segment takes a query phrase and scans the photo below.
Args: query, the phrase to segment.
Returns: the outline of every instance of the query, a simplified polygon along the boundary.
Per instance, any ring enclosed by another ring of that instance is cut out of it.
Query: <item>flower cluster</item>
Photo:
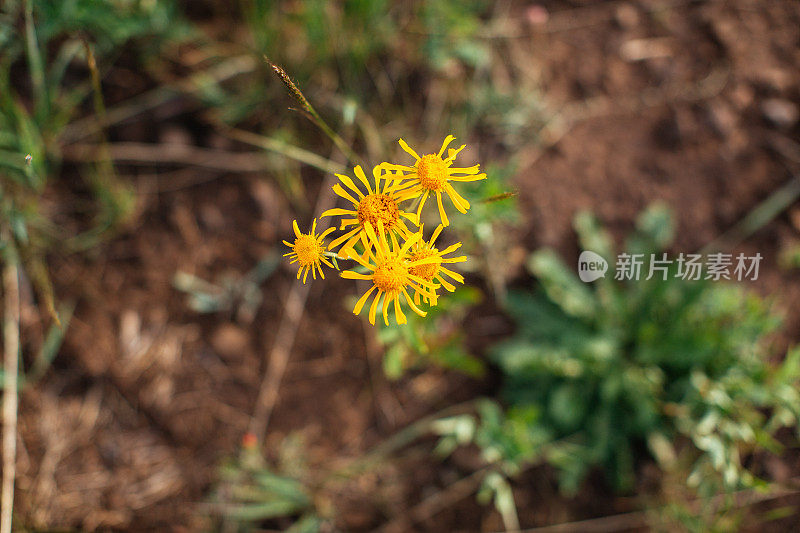
[[[485,179],[486,175],[479,172],[479,165],[468,167],[453,167],[456,156],[465,146],[445,151],[455,138],[449,134],[438,153],[420,156],[400,138],[399,145],[416,160],[411,166],[385,162],[373,168],[372,183],[359,165],[354,168],[355,179],[338,173],[339,182],[333,186],[333,191],[353,206],[346,208],[333,208],[322,213],[321,217],[340,216],[339,231],[345,231],[326,247],[323,239],[336,228],[329,228],[317,236],[315,219],[309,234],[302,234],[294,221],[295,243],[283,242],[293,250],[286,254],[299,264],[298,280],[302,273],[304,284],[309,270],[315,280],[317,271],[324,280],[321,264],[333,267],[327,258],[354,260],[362,269],[341,272],[344,278],[370,281],[371,286],[357,301],[353,312],[358,315],[372,296],[368,319],[373,325],[380,306],[384,322],[389,325],[388,312],[393,305],[396,322],[404,325],[407,321],[401,305],[402,301],[414,312],[423,317],[427,314],[419,307],[423,305],[436,306],[438,298],[437,292],[440,286],[451,292],[455,290],[454,282],[463,283],[463,277],[442,265],[466,261],[466,256],[446,257],[461,246],[459,242],[440,251],[434,244],[449,221],[441,198],[446,192],[456,210],[465,214],[471,205],[456,190],[452,183]],[[435,194],[441,222],[429,239],[425,241],[422,209],[428,197]],[[403,208],[401,203],[415,201],[409,209]]]

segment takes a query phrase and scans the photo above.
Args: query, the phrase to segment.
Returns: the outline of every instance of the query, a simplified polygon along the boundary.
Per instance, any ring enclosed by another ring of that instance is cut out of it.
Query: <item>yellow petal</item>
[[[369,311],[369,320],[372,325],[376,324],[375,323],[375,317],[378,303],[384,293],[379,288],[378,292],[373,301]]]
[[[460,247],[461,247],[462,243],[458,242],[448,247],[443,251],[439,252],[439,255],[443,256],[454,251]]]
[[[398,324],[407,324],[407,319],[405,315],[401,309],[399,295],[394,297],[394,306],[396,318]]]
[[[454,292],[455,288],[456,287],[445,280],[439,275],[437,275],[436,279],[450,292]]]
[[[417,212],[416,214],[418,218],[421,216],[421,212],[427,198],[430,193],[427,189],[422,196],[421,199],[420,203],[418,207]]]
[[[408,172],[415,172],[416,168],[405,165],[395,164],[385,162],[380,164],[381,168],[389,170],[403,171]],[[383,180],[399,180],[406,179],[410,176],[406,176],[401,174],[392,175],[388,174],[383,176]]]
[[[465,199],[448,183],[446,186],[446,190],[450,196],[453,203],[457,210],[464,214],[470,207],[469,202]]]
[[[341,277],[347,279],[368,280],[372,280],[372,276],[352,271],[341,271]]]
[[[432,247],[434,244],[436,240],[441,233],[444,227],[440,224],[435,230],[428,244]]]
[[[437,202],[441,220],[442,225],[446,227],[449,226],[449,221],[446,214],[442,204],[442,196],[440,191],[437,191],[436,194],[437,198]]]
[[[332,249],[336,247],[351,237],[359,232],[361,228],[356,228],[337,238],[328,245],[328,249]]]
[[[358,315],[362,309],[370,294],[376,289],[375,285],[371,286],[359,299],[354,308],[353,314]]]
[[[467,145],[462,145],[457,149],[449,149],[448,152],[448,156],[445,160],[445,162],[451,163],[456,157],[459,152],[463,150],[466,146]]]
[[[387,326],[389,325],[388,318],[388,311],[389,305],[391,302],[392,296],[388,293],[387,292],[385,297],[384,297],[382,313],[386,327]]]
[[[322,213],[320,217],[337,216],[350,215],[354,215],[357,213],[353,210],[349,210],[340,208],[334,208],[326,210]]]
[[[357,178],[364,183],[368,190],[371,195],[374,192],[371,187],[361,166],[359,165],[354,168],[354,172]],[[377,186],[377,180],[376,183]]]
[[[360,202],[354,198],[348,193],[344,189],[341,184],[337,183],[332,188],[335,193],[341,197],[349,201],[355,205],[353,206],[358,206]]]
[[[378,222],[378,235],[380,239],[380,242],[384,249],[387,253],[391,251],[391,248],[390,248],[386,238],[386,232],[383,223],[383,221],[379,219]]]
[[[397,251],[400,247],[397,240],[395,233],[390,233],[390,235],[392,243],[392,250]]]
[[[413,302],[406,289],[404,287],[402,290],[405,296],[406,300],[407,303],[412,310],[420,316],[425,317],[427,313],[420,310]]]
[[[483,174],[461,176],[457,176],[450,174],[448,179],[449,181],[464,182],[469,182],[481,180],[487,177],[485,173],[481,173]]]
[[[413,244],[419,241],[421,237],[421,233],[412,233],[407,239],[400,251],[401,256],[405,255]]]
[[[358,255],[355,251],[351,249],[351,253],[348,254],[348,257],[367,269],[374,270],[374,267],[367,262],[364,258]]]
[[[456,138],[452,135],[448,135],[445,139],[437,155],[439,157],[441,157],[444,152],[445,148]]]
[[[448,170],[449,173],[472,174],[478,174],[480,165],[477,164],[470,167],[450,167]]]
[[[398,212],[402,216],[406,218],[414,224],[418,226],[419,226],[419,217],[414,213],[407,213],[403,211]]]
[[[431,264],[438,264],[442,261],[441,257],[435,256],[428,257],[412,261],[406,264],[410,267],[414,267],[422,265]]]
[[[410,148],[408,144],[401,138],[398,142],[403,150],[405,151],[415,158],[415,160],[419,160],[421,158],[420,157],[414,150]]]
[[[343,183],[358,196],[359,199],[363,198],[364,194],[360,190],[354,183],[349,176],[343,175],[337,175],[341,181]],[[368,189],[369,191],[369,186]]]
[[[452,278],[457,281],[461,283],[463,283],[464,279],[463,276],[455,272],[444,267],[440,266],[439,271],[445,273]]]
[[[409,273],[408,278],[412,281],[420,285],[420,289],[424,292],[425,289],[431,290],[435,290],[436,285],[417,276]]]
[[[329,227],[320,234],[317,238],[318,242],[322,242],[327,235],[334,231],[335,231],[335,227]]]

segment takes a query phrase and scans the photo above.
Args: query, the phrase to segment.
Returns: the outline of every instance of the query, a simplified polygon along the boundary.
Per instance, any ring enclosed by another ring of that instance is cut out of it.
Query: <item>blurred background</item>
[[[800,3],[790,0],[505,1],[279,0],[5,0],[0,8],[0,242],[4,273],[4,405],[19,391],[18,418],[4,413],[4,439],[16,445],[15,478],[7,455],[2,476],[15,482],[14,525],[21,531],[756,531],[794,531],[800,521],[800,456],[798,452],[800,296]],[[332,202],[331,179],[356,164],[310,121],[264,57],[285,70],[324,119],[369,167],[384,161],[411,162],[396,142],[401,136],[420,153],[436,152],[448,133],[466,145],[460,167],[479,163],[489,179],[462,187],[473,206],[467,216],[455,214],[442,242],[464,242],[466,283],[422,320],[411,315],[408,326],[374,326],[350,312],[361,290],[334,272],[305,286],[295,281],[296,270],[282,258],[294,218],[303,230]],[[612,280],[614,258],[625,251],[648,254],[713,253],[762,255],[757,280]],[[613,265],[606,278],[584,285],[576,276],[579,251],[597,251]]]

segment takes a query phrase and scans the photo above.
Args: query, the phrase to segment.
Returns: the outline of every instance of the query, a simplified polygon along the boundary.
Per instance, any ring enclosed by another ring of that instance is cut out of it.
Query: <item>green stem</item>
[[[339,260],[351,260],[351,258],[347,257],[343,257],[339,255],[335,252],[326,251],[324,254],[325,256],[333,258]]]
[[[422,195],[420,195],[415,198],[414,202],[411,207],[411,210],[408,212],[415,213],[416,213],[417,209],[418,208],[421,201]]]
[[[304,111],[308,114],[309,118],[325,135],[329,137],[341,152],[348,158],[349,162],[356,164],[361,162],[360,158],[350,147],[322,118],[303,93],[291,79],[284,69],[272,62],[268,57],[264,56],[265,60],[279,77],[289,93],[300,103]]]

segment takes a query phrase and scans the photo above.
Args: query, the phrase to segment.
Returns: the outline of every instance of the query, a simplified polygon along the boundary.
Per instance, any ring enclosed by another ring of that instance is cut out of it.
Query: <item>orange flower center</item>
[[[376,230],[378,226],[378,221],[382,221],[385,229],[389,229],[395,225],[399,217],[399,210],[396,201],[388,195],[384,194],[369,194],[362,199],[359,203],[357,211],[358,222],[363,226],[368,221]]]
[[[390,258],[377,266],[373,275],[373,283],[381,290],[385,292],[393,292],[402,288],[407,282],[408,269],[400,258]]]
[[[294,240],[293,251],[296,253],[299,265],[304,267],[313,265],[319,258],[322,253],[322,250],[314,236],[304,234]]]
[[[419,277],[426,281],[431,281],[437,273],[440,262],[438,261],[431,263],[425,263],[409,268],[409,273]],[[438,255],[436,249],[424,249],[410,254],[409,259],[412,262],[418,260]]]
[[[421,157],[416,166],[417,170],[417,175],[422,186],[426,189],[436,191],[444,189],[447,182],[447,167],[445,162],[437,154],[428,154]]]

